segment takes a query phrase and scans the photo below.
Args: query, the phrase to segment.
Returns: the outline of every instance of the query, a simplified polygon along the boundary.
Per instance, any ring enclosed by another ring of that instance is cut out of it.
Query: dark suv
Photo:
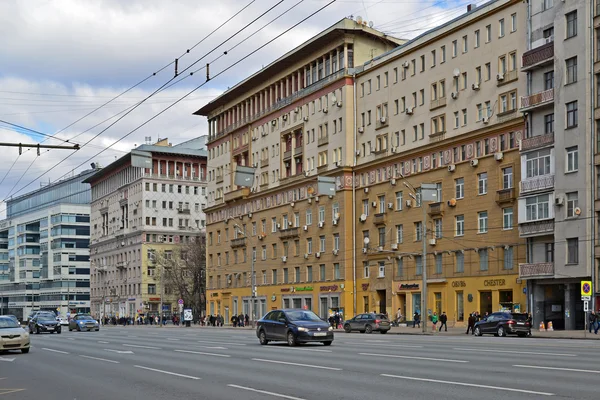
[[[501,312],[496,312],[477,322],[474,327],[474,332],[476,336],[481,336],[484,334],[492,334],[503,337],[509,334],[515,334],[521,337],[525,337],[531,335],[531,326],[527,314],[523,313]]]

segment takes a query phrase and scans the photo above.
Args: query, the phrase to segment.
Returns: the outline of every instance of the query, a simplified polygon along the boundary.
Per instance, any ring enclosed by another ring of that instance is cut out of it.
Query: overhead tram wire
[[[80,146],[80,149],[87,145],[98,137],[107,130],[113,126],[146,101],[160,91],[179,75],[175,75],[171,78],[160,87],[139,102],[133,105],[131,109],[97,134]],[[281,0],[260,15],[223,41],[221,43],[205,54],[200,58],[185,68],[181,73],[185,72],[227,42],[247,28],[255,22],[280,4],[286,0]],[[71,153],[60,161],[51,167],[45,172],[21,188],[16,192],[14,194],[18,193],[61,164],[76,153]],[[163,112],[169,109],[189,95],[192,91],[163,110]],[[113,143],[113,145],[122,140],[121,138],[118,141]],[[128,136],[135,131],[135,130],[127,135]],[[136,130],[145,124],[139,126]],[[99,154],[109,148],[107,148],[98,154]],[[161,113],[157,114],[158,115],[163,114]]]

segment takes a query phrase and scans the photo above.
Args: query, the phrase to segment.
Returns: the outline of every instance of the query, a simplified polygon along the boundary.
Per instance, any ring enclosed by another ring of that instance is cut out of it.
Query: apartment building
[[[135,317],[139,315],[159,315],[162,296],[163,314],[169,316],[177,307],[178,293],[171,293],[166,285],[162,287],[154,256],[156,252],[172,253],[177,247],[194,240],[205,231],[205,218],[203,209],[206,205],[206,154],[203,141],[198,139],[171,146],[167,139],[163,139],[152,145],[142,145],[91,176],[85,181],[91,184],[91,293],[92,313],[97,316]]]
[[[584,325],[583,304],[579,287],[581,280],[591,280],[595,262],[594,247],[594,201],[598,195],[593,184],[594,172],[590,167],[598,146],[594,139],[594,118],[600,118],[600,114],[595,114],[597,86],[592,80],[592,73],[597,72],[592,42],[598,43],[598,35],[590,27],[600,24],[589,1],[560,1],[544,0],[528,3],[528,25],[527,52],[523,53],[521,70],[527,78],[527,91],[520,101],[520,110],[526,117],[526,134],[521,145],[521,163],[523,171],[519,202],[519,234],[527,240],[527,263],[520,266],[520,277],[528,280],[528,290],[535,323],[552,320],[555,328],[582,329]]]
[[[423,234],[427,242],[426,266],[428,290],[427,296],[428,314],[446,312],[451,323],[465,323],[470,313],[478,311],[482,314],[505,309],[525,312],[526,308],[525,282],[519,279],[518,265],[526,260],[525,240],[520,238],[517,227],[520,165],[519,142],[523,135],[524,121],[518,109],[518,98],[526,89],[526,78],[520,73],[518,62],[526,47],[526,8],[521,1],[493,1],[477,8],[468,7],[465,14],[412,40],[400,47],[367,63],[357,77],[357,108],[355,226],[358,292],[358,312],[375,311],[394,314],[398,308],[410,319],[415,312],[422,313]],[[420,189],[422,183],[435,184],[437,189],[436,202],[422,204]]]
[[[259,318],[268,310],[279,307],[305,307],[325,316],[333,309],[350,314],[353,310],[353,271],[351,219],[341,217],[352,213],[352,179],[354,119],[353,68],[404,43],[352,20],[344,19],[241,82],[195,113],[207,117],[209,122],[208,162],[207,257],[208,272],[207,287],[209,312],[224,315],[227,322],[232,314],[246,313],[250,315],[252,258],[255,260],[255,277],[257,286],[255,318]],[[238,166],[253,167],[255,172],[252,187],[238,187],[233,183]],[[317,175],[336,177],[336,196],[318,195]]]
[[[89,251],[90,229],[90,188],[84,181],[96,171],[88,170],[75,176],[44,186],[39,189],[6,201],[6,219],[0,222],[0,314],[12,314],[21,319],[26,318],[32,311],[45,310],[52,311],[62,314],[90,311],[90,272]]]

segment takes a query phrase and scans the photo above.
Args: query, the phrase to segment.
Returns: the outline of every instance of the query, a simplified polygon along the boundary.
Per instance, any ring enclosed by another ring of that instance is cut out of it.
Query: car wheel
[[[347,333],[351,333],[351,328],[349,324],[345,324],[347,325],[344,325],[344,331]]]
[[[29,353],[30,349],[31,348],[25,348],[21,349],[21,351],[24,355],[25,354]]]
[[[287,342],[290,347],[293,347],[297,345],[295,334],[294,336],[293,332],[288,332],[287,337]]]
[[[81,332],[81,328],[78,324],[77,326],[77,331],[80,332]]]
[[[371,325],[367,325],[365,328],[365,333],[370,334],[372,333],[373,329]]]
[[[39,327],[37,327],[36,330],[36,334],[41,334],[41,331]]]
[[[54,334],[55,332],[56,331],[51,331],[50,334]]]
[[[500,326],[497,331],[497,336],[504,337],[506,336],[506,332],[503,326]]]
[[[479,327],[475,327],[474,334],[476,336],[482,336],[482,333]]]
[[[269,341],[268,341],[266,337],[266,334],[262,329],[259,334],[259,341],[261,345],[267,345]]]
[[[72,330],[72,329],[69,325],[68,329],[70,333]]]
[[[518,337],[525,337],[528,335],[525,333],[518,333]]]
[[[95,329],[95,331],[97,332],[101,329],[99,328]]]
[[[381,330],[380,332],[381,334],[385,334],[389,331],[385,330]]]
[[[326,341],[322,343],[324,344],[322,345],[326,346],[330,346],[332,343],[332,341]]]
[[[61,329],[60,329],[56,331],[57,334],[61,334]]]

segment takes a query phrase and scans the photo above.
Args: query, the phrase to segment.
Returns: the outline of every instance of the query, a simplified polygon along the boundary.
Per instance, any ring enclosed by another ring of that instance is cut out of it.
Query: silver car
[[[28,353],[30,349],[30,335],[17,323],[13,319],[8,317],[0,316],[0,351],[13,350],[20,350],[24,353]]]

